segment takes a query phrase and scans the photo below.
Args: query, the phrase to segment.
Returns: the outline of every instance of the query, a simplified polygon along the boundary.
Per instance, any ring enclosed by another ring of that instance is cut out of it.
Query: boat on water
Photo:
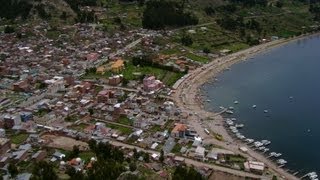
[[[233,126],[234,124],[234,122],[230,120],[225,122],[228,124],[226,125]]]
[[[257,149],[258,148],[262,146],[264,145],[260,142],[258,141],[256,141],[255,143],[254,141],[254,145]]]
[[[282,154],[281,153],[277,153],[273,156],[276,157],[280,157]]]
[[[231,106],[227,109],[231,110],[234,110],[234,107]]]
[[[234,121],[238,120],[236,118],[231,118],[230,120]]]
[[[207,101],[206,99],[206,102],[210,102],[212,101],[208,99]]]
[[[234,101],[234,104],[239,104],[239,102],[238,101]]]
[[[230,110],[227,110],[226,113],[229,114],[233,114],[234,112]]]
[[[243,128],[244,126],[244,124],[236,124],[235,127],[238,128]]]
[[[263,151],[267,148],[263,146],[262,146],[258,148],[258,150]]]
[[[287,161],[283,159],[278,159],[277,162],[278,164],[283,165],[287,163]]]
[[[253,104],[252,108],[256,108],[258,106],[254,105]]]
[[[271,157],[276,155],[278,153],[274,152],[270,152],[269,154]]]
[[[270,142],[272,141],[267,140],[261,140],[262,143],[266,146],[272,143]]]
[[[265,148],[263,151],[264,153],[270,150],[269,148]]]
[[[248,144],[255,142],[254,141],[254,139],[249,139],[249,138],[245,140]]]
[[[218,107],[221,109],[226,109],[222,106]]]
[[[264,110],[264,113],[268,113],[268,110]]]

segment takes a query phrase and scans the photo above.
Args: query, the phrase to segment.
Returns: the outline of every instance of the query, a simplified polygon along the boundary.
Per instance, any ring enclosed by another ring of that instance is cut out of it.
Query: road
[[[187,158],[181,156],[177,156],[185,159],[185,163],[189,165],[192,165],[198,167],[207,167],[212,169],[216,171],[220,171],[243,177],[248,177],[256,179],[266,179],[265,177],[242,171],[237,170],[224,167],[206,163]],[[146,152],[152,154],[157,154],[159,155],[160,153],[156,151],[144,149],[140,148],[140,147],[127,144],[116,141],[109,141],[109,143],[115,146],[128,148],[129,149],[136,149],[140,151]]]
[[[127,125],[120,123],[115,122],[103,119],[95,117],[92,117],[95,119],[101,122],[104,122],[108,124],[111,124],[124,127],[134,129],[134,127],[129,125]]]

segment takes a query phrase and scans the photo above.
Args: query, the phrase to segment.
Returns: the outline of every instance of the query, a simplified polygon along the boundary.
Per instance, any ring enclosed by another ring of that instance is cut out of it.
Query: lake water
[[[244,62],[233,65],[229,71],[226,71],[217,76],[218,81],[213,84],[206,84],[203,88],[203,93],[212,101],[206,104],[206,108],[211,110],[218,111],[220,106],[228,107],[231,106],[235,107],[233,117],[237,118],[237,121],[246,125],[240,132],[246,136],[258,140],[267,139],[272,142],[269,146],[270,150],[282,153],[282,158],[288,161],[287,168],[295,170],[301,170],[305,172],[314,171],[320,173],[320,36],[313,36],[276,48],[258,55]],[[236,100],[240,102],[237,105],[233,103]],[[257,108],[251,108],[255,104]],[[263,112],[268,109],[268,113]]]

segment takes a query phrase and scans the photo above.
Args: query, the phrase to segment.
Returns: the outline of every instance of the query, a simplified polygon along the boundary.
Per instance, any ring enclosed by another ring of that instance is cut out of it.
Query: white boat
[[[235,118],[231,118],[232,121],[235,121],[237,119]]]
[[[268,113],[268,110],[264,110],[264,113]]]
[[[226,109],[222,106],[218,107],[221,109]]]
[[[280,153],[277,153],[273,156],[278,157],[279,157],[283,154]]]
[[[256,108],[258,106],[254,105],[253,104],[252,108]]]
[[[236,124],[235,127],[237,128],[241,128],[245,126],[242,124]]]
[[[231,110],[234,110],[234,107],[231,106],[227,109]]]
[[[278,159],[277,162],[278,164],[283,165],[287,163],[287,161],[283,159]]]
[[[239,102],[238,101],[234,101],[234,104],[238,104]]]
[[[270,149],[269,148],[265,148],[264,151],[265,152],[269,151]]]
[[[210,102],[212,101],[208,99],[208,100],[205,101]]]
[[[245,141],[249,144],[254,142],[254,139],[246,139]]]
[[[264,145],[268,145],[271,144],[271,141],[267,140],[261,140],[261,141]]]
[[[270,152],[269,154],[270,156],[274,156],[278,153],[274,152]]]
[[[236,129],[230,130],[234,133],[236,133],[240,132]]]
[[[260,151],[263,151],[267,148],[263,146],[262,146],[258,148]]]
[[[263,144],[261,142],[257,141],[255,143],[254,141],[254,146],[257,148],[263,146]]]
[[[315,175],[318,173],[314,172],[311,172],[306,175],[310,176]]]
[[[227,110],[226,113],[229,114],[233,114],[233,111],[229,110]]]
[[[318,175],[316,174],[308,176],[312,179],[318,178]]]

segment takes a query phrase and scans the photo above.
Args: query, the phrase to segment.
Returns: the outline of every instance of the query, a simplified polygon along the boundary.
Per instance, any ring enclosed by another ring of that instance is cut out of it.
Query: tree
[[[143,158],[145,162],[149,163],[150,161],[150,157],[148,153],[144,153]]]
[[[68,154],[69,155],[65,158],[69,160],[70,159],[71,159],[75,158],[79,156],[80,151],[78,146],[74,145],[73,148],[73,150]]]
[[[210,53],[210,49],[208,47],[204,47],[203,52],[207,54]]]
[[[15,31],[14,27],[10,26],[5,26],[4,31],[4,33],[8,34],[12,33],[16,32]]]
[[[91,115],[95,114],[94,113],[94,110],[91,108],[89,108],[88,111],[90,114]]]
[[[139,6],[143,6],[145,4],[145,0],[138,0],[138,4]]]
[[[8,167],[8,170],[10,174],[10,176],[14,178],[14,176],[15,178],[18,173],[19,173],[16,165],[11,163],[10,163]]]
[[[162,149],[160,153],[159,161],[162,162],[164,161],[164,151]]]
[[[90,150],[95,152],[96,150],[97,143],[94,139],[90,139],[88,143]]]
[[[185,12],[184,8],[182,4],[176,1],[164,0],[160,0],[162,1],[149,1],[146,3],[146,7],[143,13],[142,22],[143,27],[147,29],[153,29],[157,30],[159,29],[163,29],[167,27],[179,27],[189,25],[193,25],[198,24],[198,19],[195,15],[190,12]]]
[[[60,14],[60,18],[63,20],[66,20],[67,18],[67,14],[64,10],[61,15]]]
[[[131,162],[133,163],[130,163],[129,167],[130,171],[134,172],[137,168],[137,167],[135,162]]]
[[[192,38],[188,35],[183,35],[183,37],[181,39],[181,43],[186,46],[189,46],[193,44]]]
[[[192,167],[188,168],[183,166],[177,166],[173,174],[172,180],[182,180],[187,179],[198,180],[202,180],[204,179],[203,176]]]
[[[32,171],[32,175],[33,175],[31,179],[36,180],[58,180],[58,177],[56,173],[51,165],[45,161],[41,161],[37,163],[36,162]]]
[[[65,173],[69,175],[71,177],[73,177],[76,173],[75,167],[74,169],[72,166],[67,166]]]
[[[276,7],[281,8],[283,7],[283,2],[280,0],[276,2]]]

